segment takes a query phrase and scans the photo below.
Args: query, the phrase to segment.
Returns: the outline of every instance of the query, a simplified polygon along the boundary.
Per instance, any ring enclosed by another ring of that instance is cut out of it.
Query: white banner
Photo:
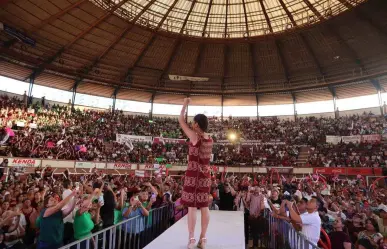
[[[145,171],[141,170],[135,170],[135,176],[140,177],[145,177]]]
[[[347,143],[345,144],[351,143],[351,142],[355,144],[356,143],[360,143],[361,141],[361,135],[357,135],[355,136],[342,136],[342,139],[343,143]]]
[[[106,165],[105,163],[95,162],[88,162],[79,161],[75,162],[75,168],[95,168],[95,167],[99,169],[103,169],[107,166]]]
[[[25,122],[18,122],[15,124],[19,127],[24,127],[25,126]]]
[[[107,165],[107,169],[129,169],[136,170],[137,168],[137,164],[123,163],[108,163]]]
[[[342,139],[341,136],[326,136],[326,143],[336,144],[340,143]]]
[[[42,160],[42,167],[62,168],[74,168],[74,161],[68,161],[62,160],[64,161],[58,160]]]
[[[196,82],[194,81],[199,82],[208,81],[209,79],[210,78],[200,77],[193,77],[187,76],[173,75],[169,75],[169,79],[173,81],[191,81]]]
[[[132,135],[120,134],[116,134],[116,142],[121,143],[130,142],[134,141],[147,142],[151,143],[153,141],[153,137],[151,136],[138,136]]]
[[[8,166],[11,167],[39,167],[41,163],[41,160],[28,158],[7,158],[8,160]],[[0,164],[2,161],[3,163],[4,158],[1,158]]]

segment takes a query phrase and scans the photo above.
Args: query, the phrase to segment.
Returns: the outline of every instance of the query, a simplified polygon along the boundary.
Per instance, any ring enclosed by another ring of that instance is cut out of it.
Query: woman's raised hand
[[[189,105],[191,101],[191,98],[184,98],[184,105]]]

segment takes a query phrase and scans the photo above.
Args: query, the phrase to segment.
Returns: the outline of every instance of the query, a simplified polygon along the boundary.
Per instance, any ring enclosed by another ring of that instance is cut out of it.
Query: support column
[[[77,80],[74,84],[72,90],[72,94],[73,92],[71,106],[72,111],[74,111],[75,100],[77,91],[77,87],[78,87],[81,81],[82,80]]]
[[[113,101],[112,106],[112,113],[116,112],[115,111],[116,102],[117,94],[119,90],[119,87],[117,86],[114,91],[112,97]]]
[[[224,97],[222,94],[221,99],[221,121],[223,121],[223,107],[224,101]]]
[[[294,116],[294,120],[297,121],[297,117],[296,102],[296,97],[294,93],[293,92],[291,93],[293,101]]]
[[[382,88],[379,83],[379,80],[377,79],[371,79],[371,82],[375,88],[377,92],[378,97],[378,101],[380,110],[380,113],[383,117],[384,113],[383,106],[383,101],[381,93],[382,89]]]
[[[257,93],[256,96],[256,102],[257,114],[256,112],[257,116],[257,120],[259,120],[259,97]]]
[[[35,77],[35,73],[33,73],[29,79],[29,86],[28,93],[27,102],[27,106],[30,106],[32,103],[32,98],[33,98],[32,94],[34,83]]]
[[[149,119],[152,120],[153,120],[153,109],[154,99],[156,95],[155,91],[152,95],[151,100],[151,109],[149,115]]]
[[[337,107],[337,100],[336,91],[334,87],[332,86],[333,87],[328,87],[329,91],[331,92],[332,98],[334,109],[334,115],[336,119],[340,116],[339,115]]]

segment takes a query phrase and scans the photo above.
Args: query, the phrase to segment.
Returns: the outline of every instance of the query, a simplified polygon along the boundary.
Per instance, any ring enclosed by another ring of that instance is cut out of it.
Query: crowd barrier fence
[[[271,214],[269,210],[265,210],[265,230],[267,235],[267,240],[266,244],[264,248],[277,249],[319,249],[319,247],[306,238],[304,235],[294,229],[291,223],[280,219],[274,218]]]
[[[139,249],[143,248],[167,229],[168,229],[173,222],[174,214],[173,204],[170,205],[150,210],[148,217],[138,216],[122,221],[115,225],[104,229],[93,234],[85,238],[66,245],[59,249]]]

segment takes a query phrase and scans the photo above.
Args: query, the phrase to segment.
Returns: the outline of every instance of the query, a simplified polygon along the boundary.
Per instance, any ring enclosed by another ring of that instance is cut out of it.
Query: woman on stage
[[[188,249],[194,249],[196,241],[194,233],[195,231],[197,209],[200,208],[201,212],[201,233],[197,247],[204,249],[207,241],[206,234],[210,218],[209,215],[209,195],[211,182],[210,169],[209,163],[211,158],[213,142],[210,136],[206,133],[208,126],[208,118],[203,114],[199,114],[194,117],[193,123],[191,128],[185,123],[185,114],[186,108],[190,102],[190,98],[185,98],[184,103],[179,118],[179,122],[181,127],[189,139],[189,163],[185,174],[184,181],[183,191],[181,199],[182,204],[188,207],[188,226],[189,236]]]

